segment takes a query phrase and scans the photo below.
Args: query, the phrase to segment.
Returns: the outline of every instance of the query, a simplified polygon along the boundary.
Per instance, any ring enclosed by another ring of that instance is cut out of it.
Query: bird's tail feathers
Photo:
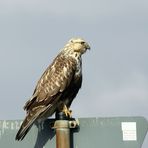
[[[42,116],[42,115],[47,113],[50,109],[51,108],[54,106],[53,104],[57,103],[58,99],[60,96],[59,96],[52,102],[52,104],[47,105],[49,106],[42,106],[42,105],[32,109],[29,113],[28,111],[28,114],[24,120],[15,138],[15,139],[19,141],[19,140],[23,140],[26,135],[32,126],[33,124],[37,119],[37,118]],[[52,110],[56,108],[54,108],[51,110],[51,114],[52,114]]]
[[[15,140],[19,140],[17,141],[22,140],[23,140],[26,135],[32,126],[33,124],[36,119],[36,118],[31,119],[28,123],[27,118],[29,117],[26,117],[21,126],[18,132],[17,133],[16,138],[15,136]],[[36,115],[36,117],[37,117],[37,116]]]
[[[35,112],[32,112],[28,113],[28,114],[24,120],[15,138],[15,139],[19,141],[19,140],[23,140],[23,139],[28,132],[32,126],[33,124],[39,116],[45,109],[46,108],[39,108],[41,109],[37,108],[38,109],[33,111]]]

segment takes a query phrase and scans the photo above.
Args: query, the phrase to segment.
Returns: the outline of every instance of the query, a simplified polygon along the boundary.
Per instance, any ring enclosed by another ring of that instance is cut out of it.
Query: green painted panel
[[[97,147],[104,148],[141,148],[143,142],[145,137],[148,130],[148,123],[146,119],[142,117],[114,117],[112,118],[82,118],[78,119],[80,124],[80,125],[79,129],[77,129],[71,130],[71,148],[99,148]],[[23,141],[19,142],[15,140],[15,136],[20,126],[21,122],[21,120],[0,120],[0,147],[5,148],[55,148],[55,132],[54,130],[50,128],[50,124],[54,121],[50,119],[45,121],[42,125],[38,126],[33,126],[32,128]],[[122,126],[121,126],[123,122],[127,124],[124,130],[127,130],[127,131],[124,131],[124,135],[126,139],[123,140],[123,133]],[[133,130],[131,125],[136,125],[136,130]],[[130,129],[132,129],[132,131],[128,131]],[[129,139],[133,139],[131,140],[129,142]],[[134,139],[135,137],[136,135],[136,139]]]

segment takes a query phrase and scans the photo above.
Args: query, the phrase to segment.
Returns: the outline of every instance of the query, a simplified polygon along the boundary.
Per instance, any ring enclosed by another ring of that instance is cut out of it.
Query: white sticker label
[[[123,137],[123,141],[136,141],[137,139],[137,135],[136,122],[122,122],[121,124]]]

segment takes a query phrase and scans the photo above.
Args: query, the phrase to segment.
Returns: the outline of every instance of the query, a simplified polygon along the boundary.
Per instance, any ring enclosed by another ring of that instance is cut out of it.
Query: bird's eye
[[[81,44],[84,44],[86,42],[82,41]]]
[[[71,43],[73,43],[73,40],[70,40]]]

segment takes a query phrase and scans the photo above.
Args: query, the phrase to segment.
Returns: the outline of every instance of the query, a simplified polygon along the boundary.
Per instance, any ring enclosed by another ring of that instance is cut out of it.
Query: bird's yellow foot
[[[66,116],[71,118],[72,116],[72,110],[68,110],[70,109],[66,107],[68,106],[64,105],[62,112],[64,112]]]

